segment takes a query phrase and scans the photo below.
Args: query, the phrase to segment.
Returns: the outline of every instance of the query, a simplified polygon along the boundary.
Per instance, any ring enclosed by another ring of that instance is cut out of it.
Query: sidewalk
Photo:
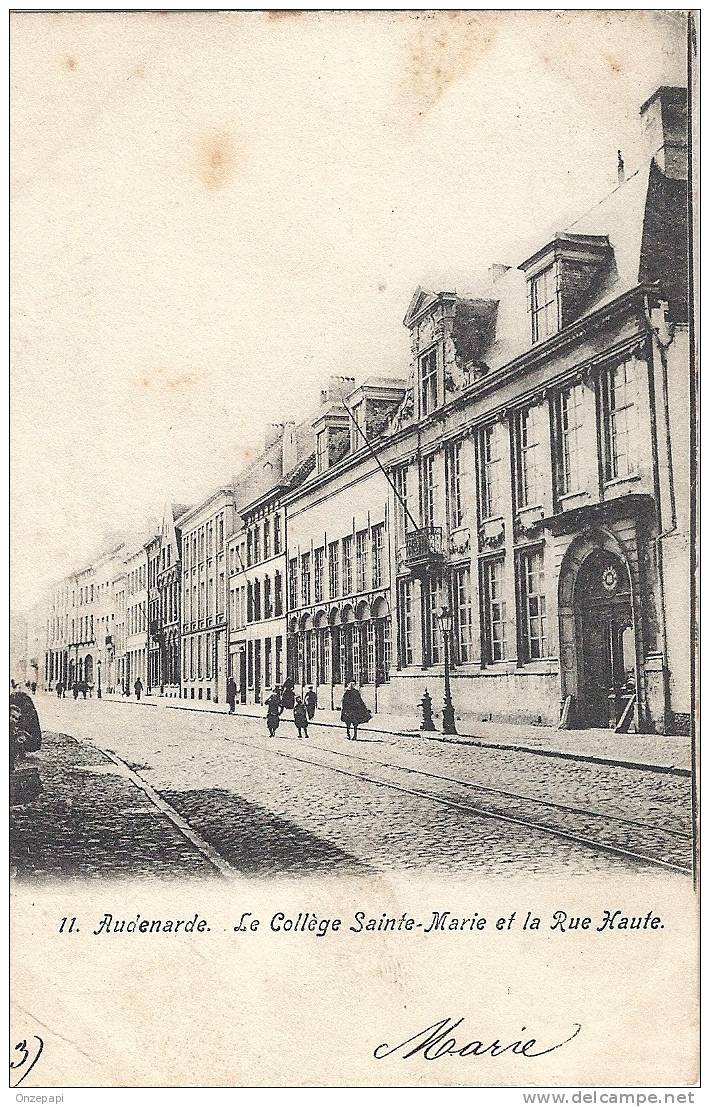
[[[148,789],[127,766],[91,745],[65,734],[44,730],[41,750],[27,755],[22,764],[38,769],[43,791],[31,803],[10,808],[10,869],[17,880],[41,881],[63,879],[172,879],[183,877],[213,879],[216,868],[208,852],[180,827],[176,816],[148,794]]]
[[[642,768],[688,776],[691,772],[691,746],[689,737],[649,734],[618,734],[606,729],[559,730],[551,727],[467,719],[457,720],[458,735],[448,736],[441,734],[441,717],[435,717],[436,732],[422,733],[419,718],[385,714],[373,717],[370,723],[359,728],[361,733],[383,734],[441,741],[450,744],[473,746],[599,763]],[[134,697],[127,698],[119,695],[106,695],[105,698],[136,706],[157,706],[165,709],[227,714],[229,707],[225,704],[146,696],[138,704]],[[342,729],[339,712],[319,707],[313,721],[315,725]],[[265,709],[261,704],[237,705],[235,715],[245,718],[265,719]]]

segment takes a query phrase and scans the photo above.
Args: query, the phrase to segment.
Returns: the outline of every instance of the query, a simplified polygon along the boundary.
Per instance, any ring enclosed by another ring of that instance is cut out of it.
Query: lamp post
[[[444,696],[442,716],[442,729],[444,734],[453,735],[458,733],[456,727],[454,709],[451,696],[450,673],[449,643],[452,626],[452,617],[449,608],[443,605],[439,613],[439,622],[444,640]]]
[[[102,698],[101,677],[101,670],[102,664],[101,659],[98,659],[97,664],[98,679],[97,696],[99,700]]]

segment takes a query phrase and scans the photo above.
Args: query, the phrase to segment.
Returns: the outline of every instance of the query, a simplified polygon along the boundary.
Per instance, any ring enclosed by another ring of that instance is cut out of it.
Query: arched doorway
[[[634,617],[633,589],[627,562],[619,543],[610,532],[600,531],[582,536],[569,548],[561,567],[559,587],[559,611],[562,700],[570,696],[573,707],[571,713],[576,725],[607,727],[614,724],[619,711],[636,690],[636,659],[638,655]]]
[[[84,681],[89,685],[93,685],[94,673],[93,659],[91,655],[87,655],[84,661]]]

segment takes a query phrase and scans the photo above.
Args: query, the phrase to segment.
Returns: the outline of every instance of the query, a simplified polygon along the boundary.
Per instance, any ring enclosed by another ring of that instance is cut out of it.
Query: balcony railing
[[[441,527],[426,527],[411,531],[406,534],[406,563],[411,568],[442,561],[444,556],[443,545],[443,531]]]

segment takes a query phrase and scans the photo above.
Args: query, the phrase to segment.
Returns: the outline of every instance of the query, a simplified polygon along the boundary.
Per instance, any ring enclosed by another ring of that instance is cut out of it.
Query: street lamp
[[[449,641],[452,628],[452,616],[448,607],[444,606],[439,611],[439,624],[441,628],[444,640],[444,697],[442,717],[442,729],[444,734],[453,735],[457,734],[454,711],[451,695],[450,676]]]
[[[98,678],[97,697],[99,700],[102,698],[101,677],[101,668],[102,664],[101,659],[98,659],[97,664]]]

